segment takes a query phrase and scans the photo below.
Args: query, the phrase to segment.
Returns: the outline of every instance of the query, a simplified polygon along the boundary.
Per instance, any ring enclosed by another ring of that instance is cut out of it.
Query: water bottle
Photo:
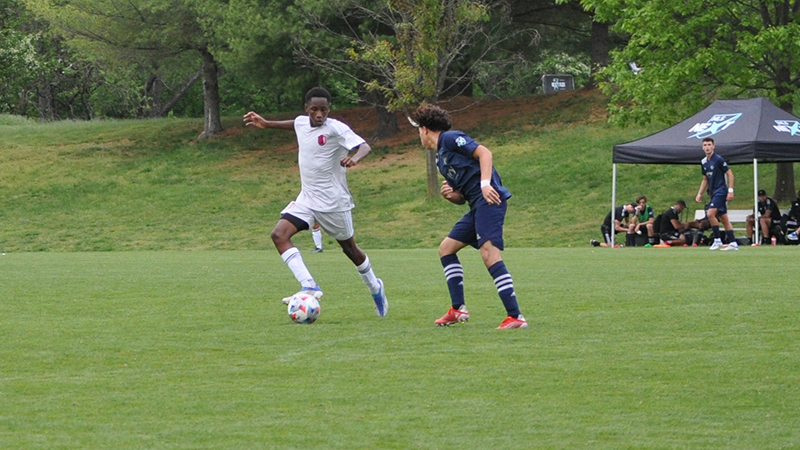
[[[771,239],[771,244],[772,246],[776,246],[777,241],[775,236],[772,236]]]

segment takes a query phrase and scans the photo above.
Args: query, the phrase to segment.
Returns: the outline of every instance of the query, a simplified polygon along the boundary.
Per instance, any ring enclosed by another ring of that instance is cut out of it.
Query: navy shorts
[[[711,197],[711,201],[709,203],[709,208],[717,208],[718,213],[719,215],[727,213],[727,193],[719,193],[721,194],[716,194]]]
[[[448,236],[448,237],[457,241],[462,242],[475,248],[480,248],[485,242],[490,241],[500,250],[504,250],[503,231],[504,221],[507,209],[507,201],[503,200],[500,205],[490,205],[484,201],[479,204],[462,217],[454,226]]]

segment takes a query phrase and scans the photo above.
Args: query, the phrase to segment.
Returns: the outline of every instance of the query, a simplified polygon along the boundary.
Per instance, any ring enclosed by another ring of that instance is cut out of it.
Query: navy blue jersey
[[[443,132],[439,135],[437,158],[436,163],[440,172],[451,187],[461,192],[472,209],[484,198],[480,185],[480,165],[479,160],[472,156],[479,144],[463,132],[452,130]],[[511,193],[503,186],[499,175],[493,166],[491,180],[491,185],[498,193],[503,201],[511,197]]]
[[[708,194],[713,197],[715,195],[727,195],[727,183],[726,174],[729,169],[727,162],[715,152],[710,159],[706,157],[701,160],[702,174],[707,177],[708,183]]]

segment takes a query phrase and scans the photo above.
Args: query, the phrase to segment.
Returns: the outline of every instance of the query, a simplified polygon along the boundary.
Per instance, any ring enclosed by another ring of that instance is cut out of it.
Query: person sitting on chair
[[[787,236],[788,243],[793,244],[798,244],[798,239],[797,230],[800,223],[800,191],[798,191],[797,198],[792,201],[789,211],[782,216],[781,225]]]
[[[606,216],[604,222],[601,226],[601,232],[604,238],[604,242],[599,242],[594,239],[590,239],[590,245],[597,247],[612,247],[613,235],[622,232],[628,233],[631,221],[635,211],[635,204],[626,204],[617,207],[614,211],[614,225],[612,230],[611,220],[612,214],[611,210]]]
[[[661,214],[660,237],[663,242],[670,246],[688,246],[690,240],[685,234],[690,228],[690,224],[680,222],[680,215],[686,208],[686,203],[682,200],[678,200],[673,206]]]
[[[635,238],[636,235],[641,235],[644,230],[646,230],[648,240],[644,247],[650,247],[655,244],[654,223],[655,219],[653,210],[651,206],[647,204],[647,197],[643,195],[636,199],[636,207],[629,233]]]
[[[777,203],[771,198],[767,197],[766,191],[762,189],[757,192],[758,200],[757,207],[758,205],[759,225],[762,237],[761,241],[761,245],[769,245],[772,235],[777,234],[773,231],[779,231],[774,228],[781,226],[781,214]],[[752,214],[746,217],[746,231],[751,243],[756,243],[754,234],[755,220],[755,216]]]

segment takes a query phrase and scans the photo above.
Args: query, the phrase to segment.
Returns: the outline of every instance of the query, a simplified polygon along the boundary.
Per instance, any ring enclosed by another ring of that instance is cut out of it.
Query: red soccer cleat
[[[524,317],[520,314],[517,319],[511,316],[506,317],[497,329],[527,328],[528,324]]]
[[[463,323],[469,320],[470,315],[464,304],[457,309],[451,307],[446,314],[442,317],[436,320],[435,323],[438,326],[447,326],[458,323]]]

